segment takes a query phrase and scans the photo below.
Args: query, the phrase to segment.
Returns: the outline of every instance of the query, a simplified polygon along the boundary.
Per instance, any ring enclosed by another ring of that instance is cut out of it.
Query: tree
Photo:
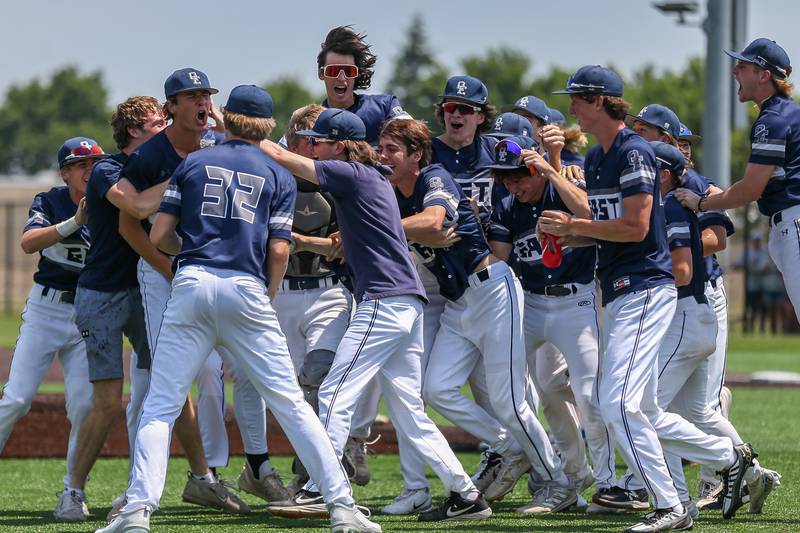
[[[276,119],[277,125],[270,136],[274,141],[280,139],[284,132],[294,110],[306,105],[313,103],[318,103],[322,101],[324,96],[315,97],[302,83],[295,78],[284,76],[265,83],[264,88],[272,95],[275,106],[274,118]]]
[[[527,55],[523,52],[505,47],[495,49],[489,49],[484,56],[469,56],[463,59],[461,63],[468,74],[477,78],[484,82],[489,92],[489,102],[499,109],[510,106],[519,98],[529,93],[525,92],[527,87],[526,80],[531,63]]]
[[[432,129],[441,129],[435,118],[434,106],[445,85],[447,78],[447,72],[436,60],[429,46],[422,16],[415,13],[409,26],[407,42],[402,46],[399,54],[394,62],[394,72],[386,88],[387,92],[396,95],[407,112],[415,118],[427,121]]]
[[[76,67],[68,66],[56,71],[49,81],[42,82],[37,79],[23,85],[14,85],[9,90],[0,111],[0,137],[4,143],[4,150],[0,151],[0,173],[6,174],[17,172],[33,173],[55,166],[57,150],[65,139],[76,136],[93,137],[108,153],[115,149],[109,124],[111,112],[107,106],[108,94],[99,71],[81,76]]]

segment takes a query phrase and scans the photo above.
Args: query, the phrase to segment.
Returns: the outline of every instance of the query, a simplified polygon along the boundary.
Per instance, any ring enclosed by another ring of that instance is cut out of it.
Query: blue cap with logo
[[[650,144],[655,154],[657,168],[670,170],[674,175],[679,178],[683,175],[685,167],[685,160],[684,156],[679,149],[669,144],[658,141],[652,141]]]
[[[482,106],[487,104],[488,96],[488,90],[482,81],[474,77],[466,75],[454,76],[448,79],[445,87],[444,92],[441,96],[442,99],[453,100],[458,100]]]
[[[685,124],[681,123],[680,126],[680,131],[679,135],[678,140],[682,141],[686,141],[693,144],[702,141],[702,137],[693,133]]]
[[[632,126],[633,122],[637,120],[658,128],[664,131],[677,140],[680,132],[680,122],[676,114],[669,108],[663,105],[657,104],[649,104],[641,109],[637,115],[628,114],[626,120],[627,125]]]
[[[355,114],[347,110],[331,108],[324,111],[320,114],[315,123],[313,129],[297,131],[295,135],[316,137],[337,140],[366,140],[366,129],[363,120]]]
[[[526,95],[516,101],[512,110],[513,111],[521,110],[531,114],[546,124],[550,123],[550,109],[542,99],[531,95]]]
[[[495,145],[494,164],[482,167],[483,169],[504,170],[510,170],[527,167],[522,158],[522,150],[534,150],[536,147],[536,143],[531,137],[517,136],[514,136],[503,139]]]
[[[550,123],[558,126],[563,129],[566,129],[568,124],[565,115],[559,110],[554,108],[550,108]]]
[[[232,90],[224,107],[226,111],[230,112],[258,118],[271,118],[273,111],[273,100],[270,94],[262,88],[254,85],[239,85]]]
[[[105,158],[107,155],[96,141],[90,138],[84,137],[75,137],[67,140],[63,143],[58,152],[58,159],[59,169],[85,159],[98,159]]]
[[[597,65],[588,65],[580,68],[568,79],[566,88],[562,90],[556,91],[552,94],[588,94],[603,95],[619,97],[623,96],[623,85],[622,80],[618,74],[608,68]]]
[[[515,136],[521,136],[532,137],[533,131],[533,126],[529,119],[520,115],[508,112],[510,113],[504,113],[496,117],[491,130],[485,135],[499,139]]]
[[[743,51],[739,52],[731,50],[724,50],[726,54],[735,59],[755,64],[764,69],[768,70],[781,79],[787,78],[791,72],[790,60],[788,55],[784,49],[774,41],[766,38],[758,38],[751,42]]]
[[[165,98],[169,98],[179,93],[196,90],[205,90],[212,94],[219,93],[218,89],[211,87],[209,80],[206,74],[197,69],[191,68],[184,68],[175,71],[168,77],[164,84]]]

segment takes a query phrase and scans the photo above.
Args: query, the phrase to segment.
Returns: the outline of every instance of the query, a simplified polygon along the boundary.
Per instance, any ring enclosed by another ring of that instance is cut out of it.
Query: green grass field
[[[800,427],[796,409],[800,402],[800,389],[741,389],[734,389],[732,420],[744,438],[753,442],[761,456],[762,464],[783,473],[783,486],[773,493],[762,515],[749,515],[744,511],[733,521],[722,520],[718,513],[703,513],[695,531],[720,533],[762,531],[777,533],[800,531],[800,490],[797,486],[800,470]],[[87,489],[94,520],[83,524],[53,523],[52,514],[64,469],[64,459],[34,460],[0,459],[0,531],[41,532],[89,531],[101,526],[111,500],[125,489],[128,463],[120,458],[98,461]],[[521,483],[504,501],[493,504],[494,516],[483,522],[438,524],[434,527],[416,522],[412,517],[375,517],[386,531],[455,531],[520,532],[541,531],[604,533],[620,531],[637,519],[637,514],[600,518],[573,511],[545,517],[531,517],[515,514],[513,509],[529,500],[525,484]],[[246,517],[231,516],[182,503],[180,497],[187,468],[185,459],[172,459],[160,512],[152,518],[153,531],[231,531],[327,531],[327,521],[295,521],[269,517],[259,499],[243,494],[243,498],[254,507],[254,514]],[[734,337],[730,343],[728,371],[747,373],[759,370],[782,370],[800,372],[800,337]],[[370,456],[374,480],[366,487],[355,487],[355,495],[359,502],[377,511],[403,489],[397,455]],[[19,324],[18,317],[0,317],[0,347],[13,346]],[[242,458],[232,458],[230,467],[220,472],[228,479],[235,480],[242,465]],[[472,471],[480,458],[475,452],[458,456],[468,471]],[[287,480],[290,468],[290,458],[277,457],[272,460]],[[442,484],[429,473],[436,501],[442,497]],[[691,466],[686,469],[691,487],[696,485],[697,467]],[[60,384],[45,384],[41,392],[61,392]],[[591,488],[583,495],[590,498]],[[436,422],[445,422],[436,415]]]

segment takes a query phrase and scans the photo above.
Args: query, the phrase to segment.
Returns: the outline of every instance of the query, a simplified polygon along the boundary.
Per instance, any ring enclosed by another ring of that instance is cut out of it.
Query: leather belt
[[[283,280],[283,287],[286,291],[288,285],[288,290],[312,290],[327,287],[333,287],[339,283],[339,277],[335,275],[321,278],[292,278]]]
[[[551,285],[528,291],[534,294],[559,297],[569,296],[577,293],[578,288],[574,283],[569,285]]]
[[[41,295],[43,298],[49,296],[51,289],[57,297],[57,301],[61,303],[70,304],[74,304],[75,297],[75,293],[70,291],[59,291],[56,289],[52,289],[46,286],[42,290]]]

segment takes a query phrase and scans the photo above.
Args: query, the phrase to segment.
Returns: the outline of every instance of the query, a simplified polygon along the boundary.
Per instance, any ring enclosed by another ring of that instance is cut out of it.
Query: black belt
[[[75,293],[70,291],[60,291],[61,293],[59,299],[59,303],[74,304]],[[46,297],[50,291],[50,287],[45,286],[42,290],[41,295],[42,297]],[[57,289],[52,289],[55,291]]]
[[[551,285],[528,291],[534,294],[560,297],[572,295],[577,293],[578,287],[574,284],[569,285]]]
[[[288,279],[289,287],[290,290],[311,290],[318,289],[323,286],[328,286],[327,283],[323,283],[322,280],[330,279],[333,285],[337,284],[339,280],[338,276],[334,276],[319,278],[294,278]]]
[[[475,274],[479,281],[484,282],[488,280],[490,276],[489,275],[488,267],[485,268],[477,272],[475,272]]]
[[[779,211],[770,217],[770,227],[776,226],[782,222],[782,212]]]
[[[710,279],[709,281],[711,285],[714,289],[717,289],[717,280],[716,278],[714,279]]]

